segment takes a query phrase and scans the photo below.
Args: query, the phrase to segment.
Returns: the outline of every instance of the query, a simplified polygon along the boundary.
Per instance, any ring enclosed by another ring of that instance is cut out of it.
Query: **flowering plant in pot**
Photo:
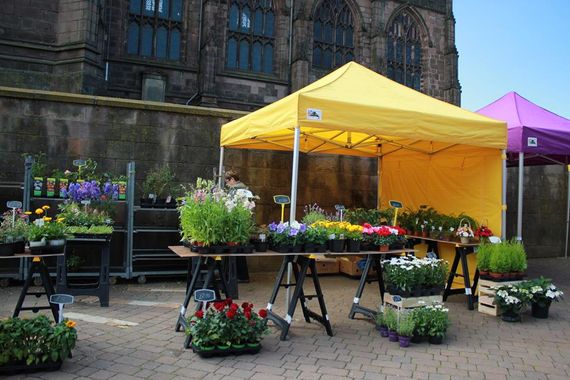
[[[428,337],[429,342],[432,344],[441,344],[444,337],[447,331],[449,324],[449,317],[448,315],[449,309],[444,307],[442,304],[436,303],[434,304],[425,306],[426,312],[427,328],[426,332]]]
[[[207,354],[208,356],[259,352],[260,343],[264,335],[268,333],[267,322],[267,311],[262,309],[257,312],[253,311],[253,305],[245,301],[241,306],[228,299],[224,301],[214,302],[207,307],[206,311],[200,310],[190,317],[186,333],[192,336],[192,342],[194,351],[202,355]]]
[[[334,221],[322,220],[314,223],[313,226],[324,227],[326,230],[328,237],[329,250],[332,252],[343,252],[345,244],[345,235],[346,229],[344,227],[351,224],[347,222],[340,222]]]
[[[283,252],[301,252],[301,245],[303,244],[304,234],[307,228],[305,224],[300,223],[296,221],[290,222],[281,222],[277,224],[274,222],[268,225],[269,237],[273,247],[276,251]]]
[[[466,244],[470,242],[470,239],[474,237],[474,234],[472,229],[470,225],[466,224],[459,226],[456,231],[456,236],[460,238],[461,242],[462,243]]]
[[[142,186],[144,196],[141,200],[141,207],[155,206],[164,207],[168,205],[175,205],[172,195],[174,187],[173,184],[175,180],[175,175],[168,165],[158,166],[148,171]]]
[[[430,321],[429,316],[429,310],[425,306],[425,302],[421,301],[420,300],[419,304],[424,304],[424,306],[415,308],[410,312],[410,316],[414,321],[414,330],[412,336],[411,343],[420,343],[424,338],[428,336],[429,326]]]
[[[327,216],[325,210],[316,203],[312,203],[314,204],[304,206],[304,215],[302,219],[302,223],[304,223],[309,226],[315,223],[315,222],[322,221],[326,220]]]
[[[304,236],[304,252],[325,252],[327,248],[326,247],[327,242],[329,238],[326,228],[317,224],[314,224],[308,227],[307,226]]]
[[[539,279],[535,279],[523,282],[520,286],[526,288],[530,294],[530,299],[532,316],[536,318],[548,318],[549,309],[552,302],[554,301],[559,302],[563,297],[563,292],[556,287],[552,282],[551,279],[545,278],[541,276]]]
[[[344,234],[347,241],[347,252],[360,252],[360,246],[361,242],[364,238],[363,233],[363,226],[351,224],[347,224],[343,226],[344,230],[345,230]]]
[[[399,343],[400,347],[409,347],[415,328],[415,322],[411,314],[406,316],[402,316],[399,321],[398,327],[398,331]]]
[[[2,250],[8,253],[5,255],[10,255],[14,253],[23,253],[25,249],[25,240],[29,227],[28,223],[29,219],[29,215],[25,213],[20,209],[15,209],[12,211],[6,211],[2,216],[2,221],[0,224],[0,235],[2,242]]]
[[[529,290],[518,285],[503,285],[505,286],[494,287],[495,291],[494,301],[496,305],[500,307],[502,320],[509,322],[521,322],[521,310],[530,299],[531,296]]]
[[[475,233],[475,236],[479,238],[482,241],[487,241],[489,237],[493,236],[493,232],[487,226],[482,224],[477,229]]]
[[[76,325],[74,321],[68,320],[55,324],[43,315],[29,319],[11,318],[0,321],[0,375],[37,370],[52,370],[59,369],[63,360],[70,356],[77,338]]]

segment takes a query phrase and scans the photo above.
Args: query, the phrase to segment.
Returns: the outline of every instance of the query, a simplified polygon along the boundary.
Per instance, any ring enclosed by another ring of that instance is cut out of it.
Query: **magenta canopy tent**
[[[570,156],[570,120],[549,111],[541,107],[512,91],[497,100],[475,112],[496,119],[506,121],[508,125],[508,136],[507,151],[512,159],[511,162],[516,160],[516,154],[518,153],[519,176],[517,222],[517,239],[522,241],[522,205],[524,164],[568,164]],[[569,177],[567,214],[566,223],[566,240],[565,257],[567,257],[568,245],[568,234],[570,222],[570,175]]]

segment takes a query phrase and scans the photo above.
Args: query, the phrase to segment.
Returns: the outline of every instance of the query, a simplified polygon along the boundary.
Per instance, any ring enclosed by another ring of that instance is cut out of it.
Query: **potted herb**
[[[395,310],[389,307],[384,309],[384,320],[388,329],[389,342],[398,342],[398,331],[397,333],[398,325],[398,316]]]
[[[152,206],[165,207],[167,203],[174,206],[173,197],[172,198],[173,183],[175,180],[175,176],[168,165],[163,165],[152,169],[148,172],[142,186],[144,196],[141,200],[141,206],[146,207]]]
[[[399,345],[404,348],[409,347],[410,343],[415,327],[415,321],[411,315],[401,317],[398,325],[398,329]]]
[[[548,318],[549,310],[552,300],[557,302],[562,298],[563,294],[552,282],[551,280],[541,276],[540,278],[524,282],[520,286],[525,288],[529,291],[532,315],[533,317],[545,319]]]
[[[495,248],[494,244],[482,243],[477,249],[477,256],[476,254],[477,261],[477,265],[481,278],[489,278],[489,273],[491,257]]]
[[[317,203],[310,205],[304,205],[304,215],[302,219],[303,223],[309,226],[318,221],[326,220],[326,213],[323,208],[319,207]]]
[[[58,370],[65,359],[69,357],[77,339],[76,325],[75,321],[67,320],[54,325],[44,314],[30,319],[11,318],[4,320],[0,320],[0,375],[4,375],[43,370]]]
[[[381,333],[379,334],[383,337],[388,337],[389,332],[388,331],[388,327],[385,320],[384,313],[380,312],[379,311],[376,315],[376,329]]]

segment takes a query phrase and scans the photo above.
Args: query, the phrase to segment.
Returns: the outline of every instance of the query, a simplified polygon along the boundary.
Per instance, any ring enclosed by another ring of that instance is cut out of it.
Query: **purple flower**
[[[289,232],[289,235],[292,236],[292,237],[297,235],[299,231],[298,229],[292,228],[291,228]]]
[[[279,224],[276,229],[276,232],[280,234],[284,232],[286,228],[286,227],[283,223],[279,223]]]
[[[307,227],[306,224],[301,224],[300,227],[300,231],[301,233],[305,233]]]
[[[269,231],[273,232],[276,231],[277,227],[277,224],[274,222],[272,222],[272,223],[268,225],[268,227]]]

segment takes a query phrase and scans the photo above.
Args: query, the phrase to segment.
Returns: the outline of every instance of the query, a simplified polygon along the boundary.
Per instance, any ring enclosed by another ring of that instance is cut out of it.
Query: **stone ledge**
[[[0,86],[0,97],[28,99],[90,105],[95,106],[103,106],[133,109],[137,109],[166,112],[205,116],[220,117],[235,119],[247,114],[247,112],[217,108],[210,108],[194,106],[188,106],[170,103],[166,103],[128,99],[77,94],[69,93],[7,87]]]

